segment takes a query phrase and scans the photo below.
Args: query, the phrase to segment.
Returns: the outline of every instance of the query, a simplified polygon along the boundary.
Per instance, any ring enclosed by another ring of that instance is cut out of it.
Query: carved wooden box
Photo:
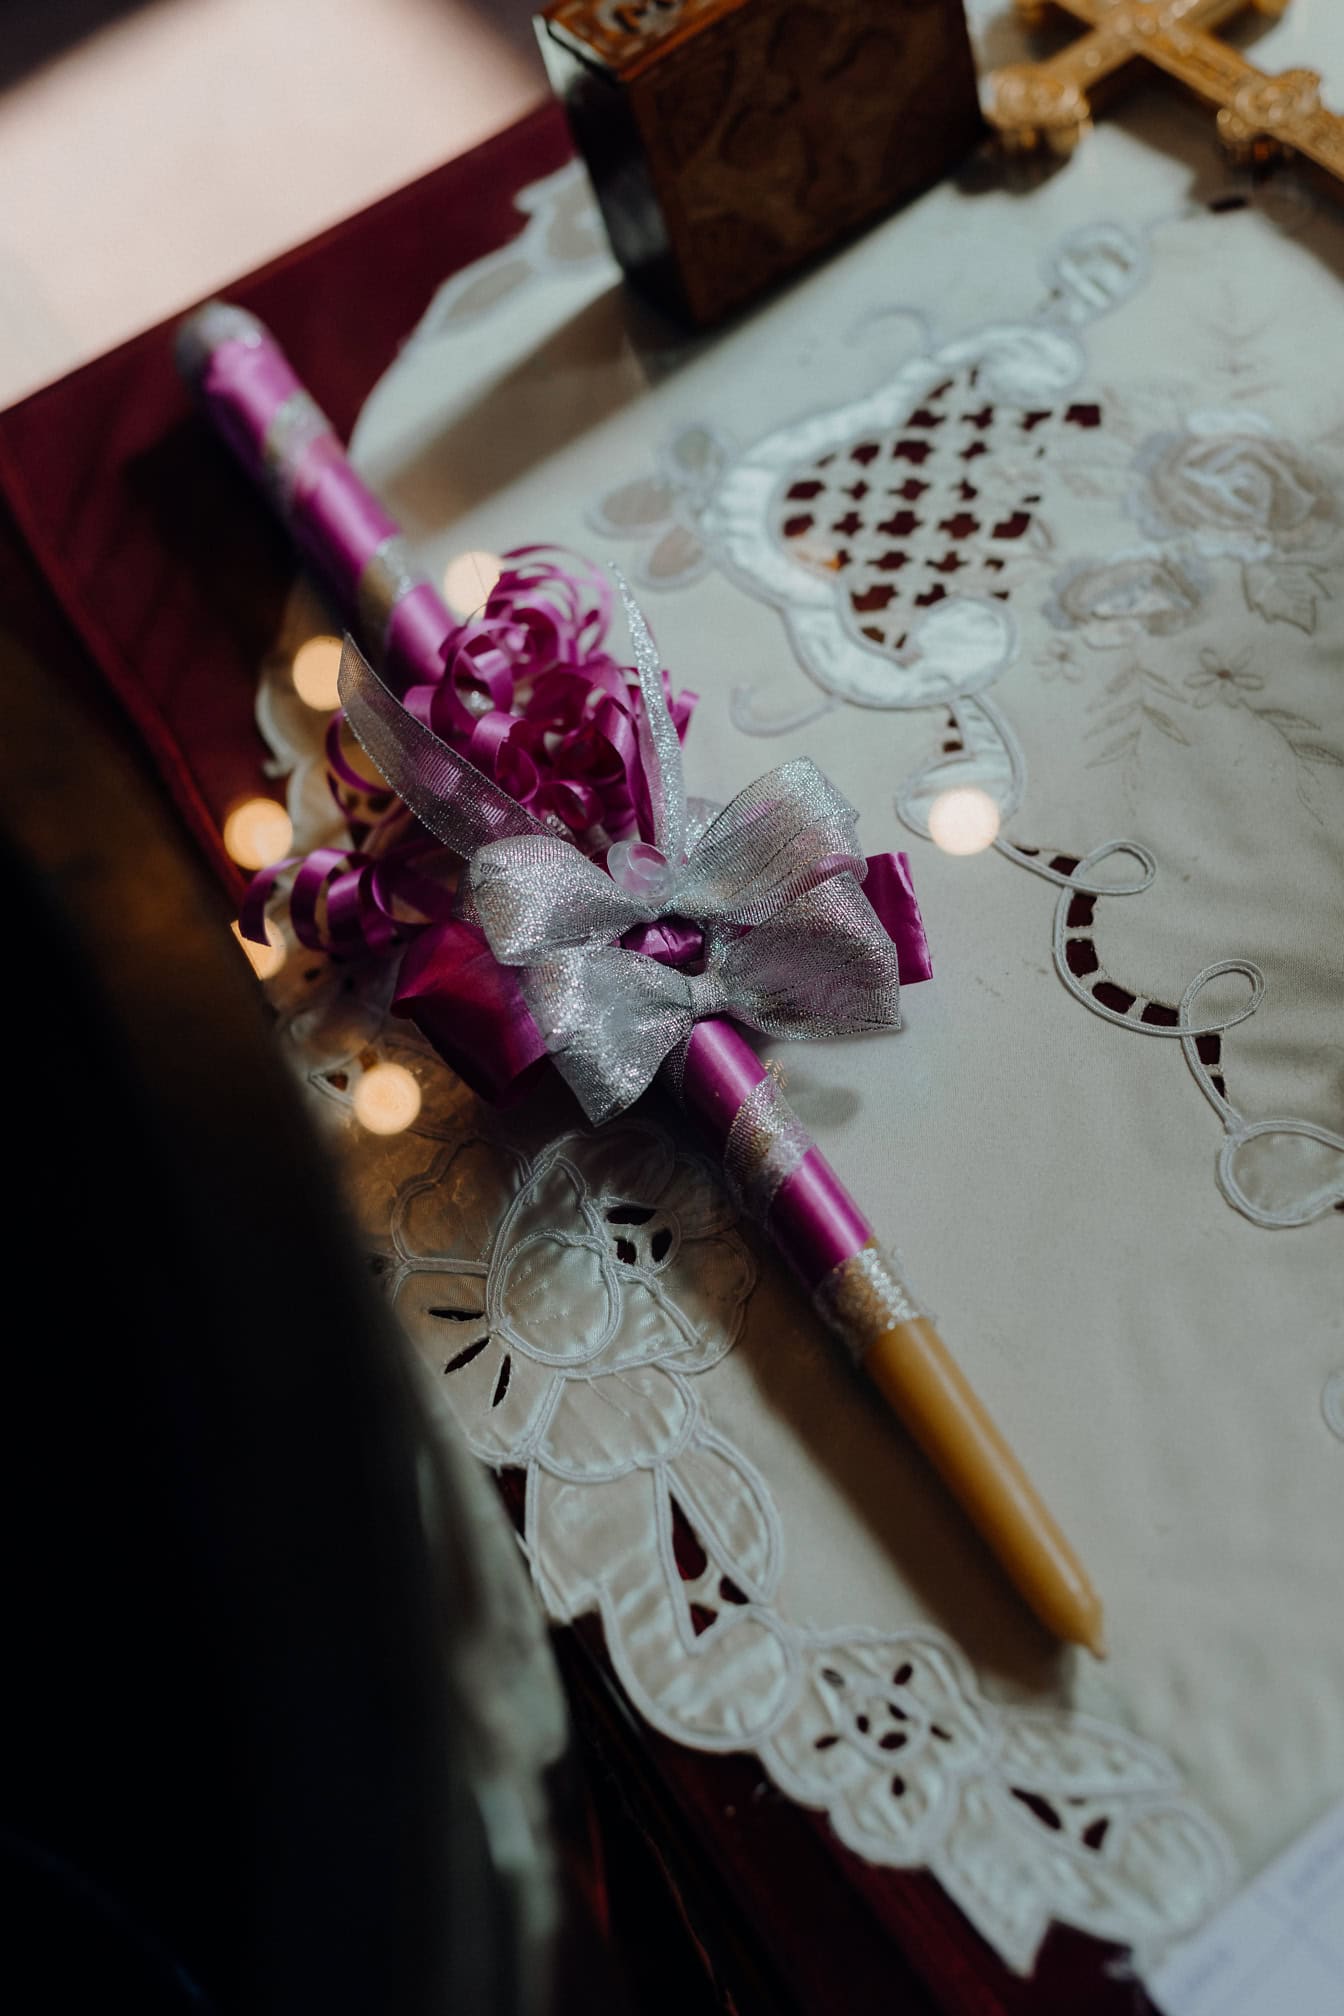
[[[536,24],[548,69],[594,181],[616,255],[631,278],[668,310],[702,325],[715,321],[895,203],[928,185],[964,155],[983,132],[962,0],[620,0],[553,0]]]

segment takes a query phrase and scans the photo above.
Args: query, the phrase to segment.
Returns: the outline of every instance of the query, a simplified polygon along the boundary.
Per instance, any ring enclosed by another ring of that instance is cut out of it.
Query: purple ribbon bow
[[[686,799],[677,729],[669,710],[663,673],[644,620],[622,586],[639,674],[637,737],[654,838],[611,846],[604,869],[581,852],[556,819],[542,823],[492,778],[402,705],[348,638],[339,685],[348,721],[377,768],[427,829],[468,863],[460,895],[462,914],[423,932],[405,957],[395,1008],[411,1016],[469,1081],[497,1096],[512,1089],[548,1053],[594,1122],[632,1104],[701,1018],[726,1016],[769,1036],[804,1039],[899,1027],[899,981],[928,975],[927,948],[903,857],[886,857],[875,878],[889,918],[881,919],[861,887],[870,867],[858,850],[855,811],[807,758],[759,778],[720,812]]]

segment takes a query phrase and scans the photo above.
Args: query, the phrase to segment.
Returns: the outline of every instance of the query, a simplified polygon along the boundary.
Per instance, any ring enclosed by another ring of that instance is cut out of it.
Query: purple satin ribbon
[[[769,1232],[781,1253],[811,1292],[838,1265],[858,1252],[872,1235],[872,1228],[821,1153],[813,1146],[775,1192],[769,1211]],[[689,1040],[682,1078],[682,1103],[721,1159],[740,1107],[768,1073],[754,1049],[733,1024],[717,1018],[698,1023]],[[897,938],[902,981],[906,981],[906,952]],[[916,966],[909,975],[913,981],[931,976]]]
[[[427,928],[407,947],[400,969],[394,1012],[412,1020],[438,1052],[477,1094],[497,1105],[512,1104],[538,1076],[549,1055],[521,997],[517,970],[496,962],[482,932],[460,920],[452,919]]]
[[[304,389],[282,351],[273,342],[236,339],[222,341],[212,352],[199,381],[199,392],[231,447],[255,478],[264,468],[263,446],[277,411]]]
[[[871,1225],[815,1146],[809,1151],[796,1171],[782,1183],[770,1205],[769,1228],[780,1252],[811,1291],[835,1268],[860,1250],[872,1236]]]
[[[897,949],[901,985],[906,986],[930,979],[933,971],[931,954],[907,856],[904,852],[887,852],[867,857],[867,872],[863,885],[864,892]]]

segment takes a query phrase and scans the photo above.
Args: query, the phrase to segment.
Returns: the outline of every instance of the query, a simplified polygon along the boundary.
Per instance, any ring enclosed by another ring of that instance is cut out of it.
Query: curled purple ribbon
[[[409,711],[539,818],[558,820],[586,853],[597,853],[646,824],[648,808],[638,744],[640,697],[635,671],[618,663],[606,646],[614,608],[610,581],[577,557],[570,566],[558,565],[549,548],[516,548],[479,613],[453,630],[444,647],[444,676],[434,685],[413,686],[402,698]],[[674,697],[667,686],[668,705],[679,736],[684,737],[697,697],[689,692]]]
[[[586,853],[600,857],[612,843],[651,827],[651,812],[639,741],[640,691],[635,668],[620,664],[607,647],[615,605],[611,579],[575,556],[563,565],[557,549],[529,545],[511,552],[481,611],[452,629],[443,645],[442,677],[410,686],[401,698],[407,710],[537,818],[564,832]],[[239,920],[243,937],[265,943],[265,909],[281,876],[295,869],[290,909],[296,934],[307,948],[340,956],[381,955],[448,913],[441,894],[427,893],[421,865],[436,844],[411,820],[401,802],[378,789],[345,755],[340,712],[327,724],[327,785],[351,828],[351,847],[330,846],[277,864],[254,878]],[[680,739],[685,736],[698,696],[688,691],[674,696],[664,674],[668,710]]]

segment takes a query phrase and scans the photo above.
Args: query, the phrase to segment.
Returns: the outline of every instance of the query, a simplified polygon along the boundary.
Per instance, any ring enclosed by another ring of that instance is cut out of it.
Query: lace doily
[[[524,1548],[546,1613],[560,1623],[596,1610],[623,1690],[652,1727],[696,1749],[754,1752],[775,1784],[799,1803],[825,1812],[841,1841],[874,1864],[931,1870],[1007,1963],[1025,1972],[1054,1919],[1150,1954],[1204,1917],[1228,1885],[1232,1861],[1221,1831],[1183,1792],[1177,1773],[1156,1747],[1087,1715],[998,1706],[984,1694],[963,1655],[935,1629],[817,1630],[792,1619],[779,1600],[785,1534],[765,1477],[713,1422],[711,1375],[740,1340],[758,1281],[758,1262],[715,1171],[646,1118],[549,1139],[546,1114],[510,1124],[486,1115],[404,1025],[386,1021],[383,1000],[295,947],[275,984],[282,1039],[347,1165],[377,1277],[470,1448],[492,1468],[526,1473]],[[389,1140],[366,1134],[352,1117],[360,1075],[390,1061],[413,1071],[425,1099],[414,1128]]]
[[[1089,145],[1118,214],[1095,215],[1096,187],[1062,175],[1027,200],[939,189],[714,350],[631,330],[573,169],[525,194],[525,237],[449,283],[362,419],[353,452],[435,572],[455,553],[546,537],[617,555],[657,597],[649,612],[677,672],[706,691],[689,752],[698,788],[724,798],[758,768],[761,732],[817,756],[888,842],[955,782],[982,788],[998,808],[999,842],[980,862],[917,861],[945,984],[881,1087],[844,1044],[788,1059],[791,1098],[876,1212],[885,1195],[951,1336],[968,1338],[1076,1506],[1089,1505],[1121,1626],[1108,1670],[1048,1668],[890,1437],[730,1208],[712,1172],[642,1115],[587,1137],[554,1111],[486,1117],[364,985],[293,949],[276,985],[284,1040],[343,1154],[370,1251],[442,1399],[484,1461],[527,1473],[525,1549],[550,1616],[599,1612],[621,1685],[654,1728],[701,1750],[752,1750],[774,1782],[876,1865],[929,1868],[1008,1964],[1026,1971],[1052,1918],[1153,1955],[1308,1819],[1344,1773],[1344,1726],[1329,1678],[1337,1612],[1338,1304],[1322,1259],[1344,1191],[1319,973],[1293,962],[1334,886],[1344,733],[1330,661],[1344,548],[1335,394],[1255,312],[1267,289],[1303,327],[1334,283],[1312,249],[1335,229],[1285,186],[1254,206],[1219,182],[1191,197],[1183,170],[1109,125]],[[329,620],[303,590],[263,677],[258,706],[304,846],[326,835],[319,720],[293,695],[291,651]],[[412,1071],[424,1103],[411,1130],[379,1140],[352,1118],[361,1074],[389,1059]],[[1274,845],[1290,854],[1303,907],[1241,900]],[[1224,1136],[1210,1184],[1208,1109]],[[1151,107],[1168,145],[1184,114]]]

